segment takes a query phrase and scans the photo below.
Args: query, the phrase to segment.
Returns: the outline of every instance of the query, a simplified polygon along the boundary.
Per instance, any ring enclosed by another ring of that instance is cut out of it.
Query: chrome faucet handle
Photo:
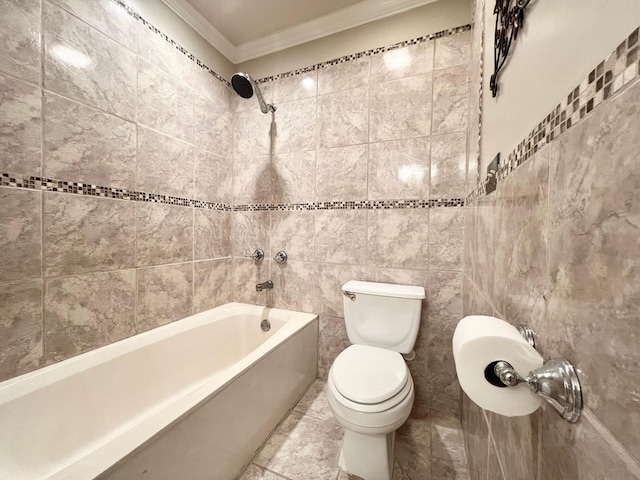
[[[264,251],[261,249],[256,249],[250,256],[253,260],[258,261],[262,260],[264,257]]]
[[[288,257],[285,251],[282,250],[278,252],[277,253],[274,258],[275,261],[280,264],[284,264],[287,262],[288,258]]]

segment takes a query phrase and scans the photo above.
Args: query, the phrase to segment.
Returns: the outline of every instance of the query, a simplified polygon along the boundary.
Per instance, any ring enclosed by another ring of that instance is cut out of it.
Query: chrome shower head
[[[262,113],[275,112],[277,108],[275,105],[266,103],[258,86],[250,75],[240,72],[233,75],[231,79],[231,84],[236,93],[243,98],[248,99],[252,97],[255,91]]]

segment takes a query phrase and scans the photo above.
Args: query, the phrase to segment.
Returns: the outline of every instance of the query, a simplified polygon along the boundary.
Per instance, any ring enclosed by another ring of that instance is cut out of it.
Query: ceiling
[[[161,0],[232,62],[236,64],[342,31],[436,1],[431,0],[170,0]]]

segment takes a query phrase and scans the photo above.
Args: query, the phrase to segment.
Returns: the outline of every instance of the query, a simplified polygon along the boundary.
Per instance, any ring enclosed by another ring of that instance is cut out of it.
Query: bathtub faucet
[[[256,291],[260,292],[266,289],[272,289],[274,285],[272,281],[270,280],[264,281],[266,282],[256,284]]]

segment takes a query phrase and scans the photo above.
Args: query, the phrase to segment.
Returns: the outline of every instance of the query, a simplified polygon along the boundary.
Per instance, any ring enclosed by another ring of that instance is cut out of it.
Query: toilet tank
[[[417,336],[420,323],[422,301],[425,297],[424,287],[368,282],[351,280],[342,286],[344,313],[345,323],[349,340],[353,344],[359,344],[379,347],[403,353],[410,353],[414,346]]]

